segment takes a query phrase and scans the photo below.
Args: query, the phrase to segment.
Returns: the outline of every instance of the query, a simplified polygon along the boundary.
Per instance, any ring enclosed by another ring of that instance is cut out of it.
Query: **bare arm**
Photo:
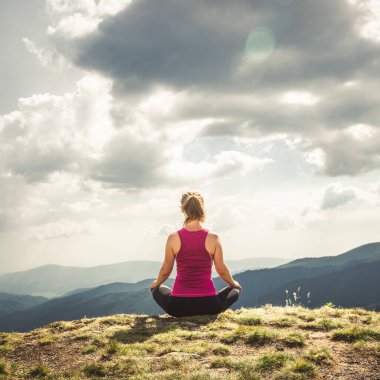
[[[222,244],[219,236],[217,234],[216,239],[216,247],[214,255],[214,262],[215,268],[217,272],[221,279],[228,283],[231,286],[236,287],[240,284],[233,279],[231,274],[228,268],[224,262]]]
[[[173,237],[172,235],[169,235],[167,239],[165,250],[165,258],[157,278],[151,285],[151,288],[156,287],[160,285],[167,280],[171,273],[174,265],[175,259],[175,257],[174,252],[172,247]]]

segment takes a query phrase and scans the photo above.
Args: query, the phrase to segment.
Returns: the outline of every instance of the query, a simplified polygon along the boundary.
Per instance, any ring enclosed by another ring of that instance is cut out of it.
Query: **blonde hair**
[[[206,213],[204,205],[204,200],[201,194],[197,192],[187,192],[182,194],[181,201],[181,209],[187,216],[183,224],[184,225],[192,220],[199,220],[200,222],[204,222],[206,218]]]

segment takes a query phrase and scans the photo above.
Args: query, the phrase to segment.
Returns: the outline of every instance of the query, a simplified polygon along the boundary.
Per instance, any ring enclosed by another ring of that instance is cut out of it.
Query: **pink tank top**
[[[176,266],[177,274],[173,286],[171,296],[186,297],[192,297],[213,296],[217,294],[213,281],[211,277],[212,271],[212,265],[213,259],[206,249],[205,244],[206,239],[209,229],[204,229],[196,231],[191,231],[184,228],[177,231],[181,241],[181,248],[176,256],[177,268]]]

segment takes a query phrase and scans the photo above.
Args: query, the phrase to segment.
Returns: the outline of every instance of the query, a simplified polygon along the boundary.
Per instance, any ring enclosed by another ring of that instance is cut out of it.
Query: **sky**
[[[163,260],[166,236],[182,227],[184,218],[180,211],[181,194],[188,191],[198,191],[203,195],[207,216],[205,227],[219,234],[222,242],[224,257],[229,260],[257,257],[314,257],[339,254],[363,244],[380,241],[380,115],[379,111],[380,65],[380,4],[375,0],[218,0],[166,0],[0,0],[0,44],[1,48],[0,77],[0,274],[50,264],[89,266],[132,260]]]

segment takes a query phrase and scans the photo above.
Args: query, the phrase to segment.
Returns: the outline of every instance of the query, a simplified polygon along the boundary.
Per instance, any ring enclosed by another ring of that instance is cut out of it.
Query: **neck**
[[[203,224],[198,220],[194,220],[196,221],[192,221],[185,224],[185,227],[189,229],[200,229],[204,228]]]

